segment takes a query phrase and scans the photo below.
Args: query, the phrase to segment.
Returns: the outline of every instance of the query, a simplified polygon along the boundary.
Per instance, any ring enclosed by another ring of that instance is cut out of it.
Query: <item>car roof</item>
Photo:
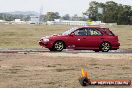
[[[81,27],[79,28],[106,28],[106,27],[94,26],[83,26]]]

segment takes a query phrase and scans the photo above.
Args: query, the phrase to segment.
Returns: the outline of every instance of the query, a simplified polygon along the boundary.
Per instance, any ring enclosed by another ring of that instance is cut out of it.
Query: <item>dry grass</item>
[[[76,54],[68,53],[61,52],[63,53],[54,53],[44,52],[46,53],[22,54],[4,54],[0,53],[0,88],[84,88],[79,85],[78,79],[81,74],[81,70],[80,72],[81,67],[85,67],[90,73],[90,77],[93,79],[132,79],[132,54],[115,54],[87,53],[80,53]],[[39,48],[39,46],[37,43],[39,39],[43,36],[54,34],[62,33],[64,31],[70,28],[70,26],[66,26],[54,25],[50,26],[44,25],[0,25],[0,48]],[[115,27],[110,27],[115,34],[119,35],[119,37],[121,44],[121,48],[124,49],[132,49],[132,26],[113,26]],[[132,88],[132,86],[108,86],[107,88]],[[93,88],[105,88],[107,87],[105,86],[96,86]],[[87,88],[92,88],[94,87],[92,86],[91,86]]]
[[[44,36],[50,35],[58,33],[61,33],[70,28],[69,26],[61,26],[57,25],[55,26],[39,25],[2,25],[1,23],[0,28],[0,48],[39,48],[38,42],[41,37]]]
[[[16,24],[12,25],[6,25],[0,24],[0,48],[40,48],[38,44],[39,39],[43,36],[51,35],[54,34],[58,34],[63,32],[67,30],[73,26],[56,25],[49,25],[51,26],[45,25],[14,25]],[[112,26],[114,27],[110,27],[113,32],[119,36],[119,39],[121,44],[121,48],[124,49],[132,49],[132,26]]]
[[[121,44],[121,48],[124,49],[132,49],[132,26],[128,25],[122,25],[120,26],[116,26],[110,27],[113,32],[120,37],[119,38]]]

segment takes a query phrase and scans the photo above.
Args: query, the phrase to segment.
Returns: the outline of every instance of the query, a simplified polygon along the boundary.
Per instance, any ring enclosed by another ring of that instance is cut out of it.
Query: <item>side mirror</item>
[[[70,36],[75,36],[75,33],[71,33]]]

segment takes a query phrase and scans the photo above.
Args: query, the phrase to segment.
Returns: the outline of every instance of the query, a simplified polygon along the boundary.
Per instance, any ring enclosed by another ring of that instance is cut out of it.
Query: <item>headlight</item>
[[[44,42],[49,42],[49,39],[43,39]]]

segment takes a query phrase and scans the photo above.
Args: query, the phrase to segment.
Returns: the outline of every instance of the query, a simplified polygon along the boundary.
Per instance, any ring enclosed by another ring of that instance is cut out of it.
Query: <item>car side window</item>
[[[90,34],[92,36],[98,36],[102,35],[101,32],[95,29],[91,28],[89,28]]]
[[[87,36],[87,29],[83,28],[79,29],[78,30],[74,32],[76,36]]]

